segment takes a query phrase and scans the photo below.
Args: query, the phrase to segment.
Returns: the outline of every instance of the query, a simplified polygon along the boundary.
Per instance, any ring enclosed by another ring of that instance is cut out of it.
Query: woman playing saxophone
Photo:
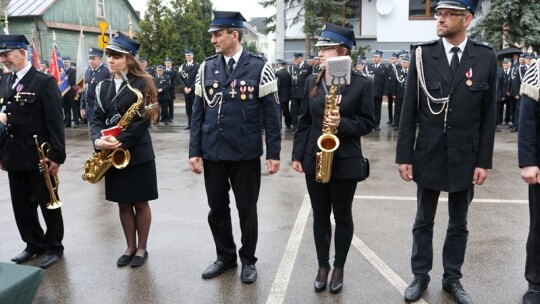
[[[331,293],[340,293],[343,285],[343,269],[353,234],[352,203],[358,181],[366,178],[360,142],[360,137],[369,133],[374,125],[371,81],[359,73],[352,73],[350,86],[337,86],[338,91],[334,93],[335,86],[325,81],[325,68],[320,73],[309,76],[301,105],[297,128],[295,135],[292,156],[293,168],[300,173],[304,173],[312,207],[314,220],[313,227],[319,268],[314,284],[315,292],[325,291],[330,270],[329,257],[331,234],[330,214],[333,209],[336,224],[335,233],[335,260],[329,288]],[[349,56],[355,41],[354,31],[332,24],[326,24],[317,43],[322,66],[326,68],[328,58],[340,56]],[[324,148],[324,144],[318,147],[318,139],[331,137],[333,133],[337,137],[333,141],[340,144],[331,146],[336,147],[332,157],[317,157],[320,148]],[[321,172],[328,180],[319,178]],[[320,165],[319,160],[327,163]]]
[[[130,157],[126,159],[127,166],[123,168],[110,167],[104,174],[106,199],[118,203],[120,218],[127,244],[127,248],[117,261],[117,266],[123,266],[129,264],[133,267],[142,266],[148,257],[147,242],[151,221],[151,212],[148,201],[157,199],[158,195],[157,186],[157,179],[152,142],[148,129],[151,121],[156,120],[158,113],[158,107],[151,107],[157,100],[157,94],[152,78],[144,71],[135,57],[140,46],[140,43],[119,32],[118,32],[106,48],[107,62],[112,78],[99,83],[96,89],[97,104],[94,115],[91,120],[91,134],[96,151],[121,149],[129,151]],[[121,132],[117,134],[108,134],[107,129],[121,124]],[[141,103],[140,107],[131,107],[137,103]]]

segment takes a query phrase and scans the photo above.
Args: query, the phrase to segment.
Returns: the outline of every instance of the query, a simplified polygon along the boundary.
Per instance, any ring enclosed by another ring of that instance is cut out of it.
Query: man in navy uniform
[[[406,86],[407,75],[409,67],[409,56],[405,56],[401,58],[401,64],[396,69],[396,76],[394,81],[393,98],[396,102],[395,105],[394,120],[393,129],[398,130],[403,102],[404,95]]]
[[[182,64],[179,70],[180,80],[184,87],[183,92],[185,100],[186,112],[188,118],[188,122],[186,130],[190,129],[191,120],[193,103],[195,96],[195,81],[199,68],[199,63],[194,61],[194,53],[192,49],[188,49],[185,53],[186,62]]]
[[[417,212],[412,231],[413,239],[411,264],[414,280],[405,291],[404,300],[411,302],[418,301],[429,284],[433,258],[433,248],[432,243],[434,222],[440,191],[448,192],[448,208],[449,220],[442,255],[444,273],[442,280],[443,289],[455,298],[458,303],[472,303],[471,298],[460,283],[468,238],[467,217],[469,206],[474,196],[474,186],[483,184],[492,165],[495,128],[497,60],[494,49],[486,44],[473,41],[467,37],[467,29],[473,19],[478,0],[442,0],[436,5],[437,33],[440,39],[416,46],[412,55],[400,122],[396,156],[400,177],[406,181],[414,180],[417,185]],[[419,127],[417,135],[417,120]]]
[[[161,121],[165,123],[165,125],[170,125],[169,109],[169,105],[171,97],[170,92],[171,80],[169,74],[164,74],[164,68],[161,64],[156,67],[156,73],[155,82],[158,93],[158,100],[160,107],[161,111]]]
[[[396,102],[395,98],[396,92],[396,85],[398,84],[397,77],[398,69],[402,69],[399,63],[398,65],[398,60],[399,54],[393,52],[390,57],[390,62],[387,80],[385,84],[387,87],[386,91],[388,95],[387,105],[388,113],[388,119],[387,124],[391,124],[393,128],[395,126],[394,119],[394,105]]]
[[[176,70],[172,67],[172,59],[170,58],[166,58],[165,61],[165,69],[164,73],[168,75],[169,75],[171,81],[171,85],[169,89],[169,93],[171,97],[170,101],[169,102],[169,118],[170,116],[169,122],[173,122],[174,114],[174,109],[175,89],[179,82],[178,78],[178,74]]]
[[[103,52],[101,49],[93,47],[89,49],[88,56],[89,66],[85,72],[84,79],[84,85],[80,105],[81,117],[90,121],[93,115],[96,102],[96,87],[98,83],[106,79],[110,78],[110,73],[105,63],[102,62]]]
[[[498,68],[497,83],[497,125],[502,124],[503,121],[510,122],[512,118],[513,113],[511,113],[511,102],[514,98],[511,93],[511,60],[508,58],[504,58],[502,62],[502,67]]]
[[[295,129],[296,127],[301,101],[304,95],[304,90],[305,84],[307,77],[313,73],[313,69],[312,66],[303,61],[303,53],[294,53],[294,63],[288,69],[290,74],[292,78],[291,99],[291,120],[292,128]]]
[[[517,132],[518,126],[517,124],[519,120],[516,120],[516,115],[518,115],[519,109],[520,93],[520,89],[523,77],[527,70],[526,58],[526,54],[520,54],[519,64],[512,68],[511,85],[511,93],[513,97],[511,100],[511,114],[512,119],[509,123],[511,132]]]
[[[148,66],[147,58],[142,56],[138,58],[142,68],[150,75],[155,78],[156,77],[156,73],[154,69],[154,68]]]
[[[244,17],[238,12],[215,11],[213,20],[209,31],[212,35],[211,42],[214,46],[217,54],[208,58],[203,62],[197,78],[190,137],[189,162],[192,171],[198,174],[203,172],[210,211],[208,220],[216,246],[217,260],[203,272],[202,278],[211,278],[237,266],[237,255],[231,224],[229,192],[232,187],[237,206],[242,236],[239,254],[242,265],[241,281],[245,283],[253,283],[257,277],[255,250],[258,236],[257,207],[261,178],[261,163],[260,158],[263,153],[262,130],[264,129],[266,145],[266,162],[269,174],[274,174],[279,170],[280,158],[280,107],[277,95],[277,81],[272,68],[263,57],[250,53],[241,46]]]
[[[61,208],[49,209],[45,207],[50,201],[50,194],[39,168],[40,159],[35,142],[35,135],[40,146],[45,141],[51,146],[46,155],[50,176],[57,174],[66,157],[62,107],[62,97],[55,79],[49,75],[36,71],[27,58],[28,41],[24,35],[0,35],[0,63],[4,64],[11,72],[0,79],[0,107],[6,107],[7,119],[6,130],[0,137],[0,169],[6,171],[8,176],[13,209],[18,229],[22,239],[27,244],[23,252],[11,259],[15,263],[23,263],[29,261],[41,254],[45,254],[39,264],[40,268],[48,268],[62,257],[64,248],[62,244],[64,230]],[[41,210],[47,229],[45,234],[38,220],[38,205]]]
[[[276,60],[277,68],[275,73],[277,80],[279,101],[281,105],[282,115],[284,119],[287,130],[291,128],[291,117],[289,107],[289,103],[291,96],[292,77],[286,67],[287,63],[281,59]],[[282,125],[280,122],[280,128]]]
[[[74,129],[78,127],[79,123],[80,102],[74,99],[79,88],[76,85],[76,71],[71,65],[71,58],[66,56],[62,58],[64,69],[67,76],[69,86],[68,91],[64,93],[63,98],[64,120],[65,127],[69,127],[73,125]]]
[[[374,107],[375,122],[374,131],[380,131],[381,110],[383,98],[387,96],[386,88],[386,83],[389,76],[390,72],[389,68],[385,65],[381,63],[382,59],[383,52],[375,49],[373,56],[373,63],[367,65],[365,69],[368,76],[373,78],[373,85]]]

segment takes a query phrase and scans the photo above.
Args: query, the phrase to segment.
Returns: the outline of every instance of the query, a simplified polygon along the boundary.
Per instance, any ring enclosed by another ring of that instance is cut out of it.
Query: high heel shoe
[[[328,276],[330,269],[329,267],[319,267],[317,275],[314,284],[314,289],[316,292],[320,292],[326,289],[327,284]]]
[[[334,294],[340,293],[343,287],[343,277],[344,273],[343,268],[334,268],[330,282],[330,292]]]

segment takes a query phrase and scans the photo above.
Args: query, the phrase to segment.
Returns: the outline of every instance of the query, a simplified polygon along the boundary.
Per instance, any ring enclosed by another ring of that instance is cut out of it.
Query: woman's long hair
[[[157,100],[158,93],[155,84],[153,77],[148,74],[141,66],[138,60],[136,60],[134,56],[130,54],[122,53],[107,49],[105,54],[108,56],[116,56],[120,55],[125,57],[128,69],[128,73],[127,75],[128,79],[141,78],[145,81],[146,85],[142,92],[144,100],[143,107],[140,111],[144,119],[152,123],[158,120],[159,112],[159,108]]]
[[[318,88],[323,77],[326,71],[326,68],[323,68],[317,75],[316,81],[314,86],[310,93],[310,98],[317,96],[318,92]],[[336,46],[337,51],[340,56],[350,55],[351,51],[351,50],[346,47],[342,46]]]

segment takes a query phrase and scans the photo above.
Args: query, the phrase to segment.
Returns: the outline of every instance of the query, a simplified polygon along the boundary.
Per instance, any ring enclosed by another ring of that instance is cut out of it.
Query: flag
[[[33,65],[35,69],[40,70],[40,60],[38,52],[33,39],[32,40],[32,47],[31,45],[32,50],[30,58],[31,58],[32,65]]]
[[[49,69],[49,73],[56,79],[60,90],[63,96],[66,92],[67,93],[70,88],[69,81],[68,83],[67,75],[63,66],[63,62],[62,62],[60,53],[57,47],[56,43],[53,43],[52,57]]]
[[[5,14],[4,26],[3,30],[5,34],[5,35],[9,35],[8,20],[8,12],[6,8],[4,12]]]
[[[78,48],[77,55],[76,78],[76,86],[78,87],[78,91],[77,95],[75,99],[78,100],[79,94],[82,90],[84,86],[84,76],[87,69],[89,65],[88,63],[88,59],[85,52],[84,37],[82,29],[81,29]]]

